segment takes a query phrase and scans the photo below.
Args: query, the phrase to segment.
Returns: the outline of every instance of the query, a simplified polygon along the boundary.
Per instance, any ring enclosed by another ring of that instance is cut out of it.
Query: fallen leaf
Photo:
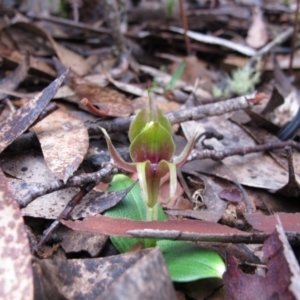
[[[260,213],[253,213],[251,214],[244,214],[245,217],[247,221],[254,229],[268,233],[271,233],[274,229],[277,223],[276,216],[274,215],[267,216]],[[281,212],[276,214],[280,217],[280,219],[285,232],[296,232],[300,233],[300,213],[285,213]]]
[[[65,78],[68,71],[59,77],[34,98],[8,117],[5,121],[0,124],[0,152],[1,152],[26,130],[30,127],[47,105],[54,96]]]
[[[168,230],[182,232],[186,232],[198,234],[207,234],[230,235],[240,234],[246,236],[250,234],[250,233],[240,231],[236,229],[210,222],[194,220],[170,220],[165,222],[163,221],[137,221],[129,219],[113,218],[100,215],[98,216],[88,216],[82,221],[70,221],[62,220],[61,222],[68,227],[75,230],[79,230],[102,233],[103,234],[119,236],[131,236],[127,231],[136,230],[152,229],[157,230]]]
[[[63,240],[60,243],[61,247],[68,253],[74,253],[84,251],[88,252],[92,256],[90,257],[95,257],[99,255],[106,243],[109,236],[97,234],[89,232],[69,230],[71,229],[61,226],[56,230],[56,234]]]
[[[131,102],[124,94],[119,93],[119,92],[108,87],[102,87],[86,82],[87,83],[74,84],[71,86],[80,99],[87,98],[89,102],[95,106],[98,110],[103,111],[101,115],[115,117],[127,117],[133,113],[133,110]],[[93,111],[89,109],[87,110],[93,112]]]
[[[299,299],[299,285],[300,271],[298,263],[289,244],[282,228],[276,225],[276,228],[271,235],[264,243],[263,248],[264,256],[267,261],[267,269],[266,276],[252,275],[243,273],[238,267],[238,262],[235,257],[228,253],[226,258],[227,264],[227,270],[224,274],[223,279],[226,289],[226,299],[231,300],[243,299],[247,300],[258,299],[272,299],[275,297],[278,299],[285,299],[290,300]]]
[[[36,72],[44,74],[49,77],[52,78],[56,76],[56,72],[47,64],[41,60],[32,56],[30,56],[30,69]],[[26,56],[26,55],[22,54],[18,51],[14,49],[10,49],[0,44],[0,57],[4,58],[7,61],[11,63],[17,64],[21,64],[24,60]]]
[[[46,163],[57,179],[61,179],[65,182],[69,179],[78,168],[87,152],[89,141],[87,129],[81,121],[60,110],[54,112],[38,123],[33,128],[40,142]]]
[[[103,258],[75,259],[64,260],[60,259],[52,260],[48,259],[40,260],[36,259],[40,275],[40,279],[47,296],[51,295],[51,299],[76,299],[80,300],[91,299],[95,299],[99,296],[120,277],[126,270],[130,270],[141,258],[149,253],[149,249],[141,251]]]
[[[263,46],[267,43],[268,39],[268,35],[265,22],[264,22],[263,18],[263,14],[260,8],[261,7],[256,6],[253,8],[252,15],[252,23],[248,31],[248,35],[247,36],[246,41],[248,45],[254,48],[259,48]]]
[[[125,299],[140,300],[138,299],[149,300],[158,299],[163,300],[176,299],[175,291],[166,266],[165,261],[159,249],[153,249],[147,254],[139,260],[138,260],[136,264],[124,272],[120,278],[113,284],[101,295],[96,299],[101,300],[121,300]]]
[[[286,183],[288,176],[288,172],[278,165],[269,155],[262,153],[251,153],[244,156],[233,156],[223,159],[222,162],[216,162],[209,160],[199,160],[186,163],[184,167],[189,166],[195,170],[193,171],[209,174],[231,180],[228,176],[230,171],[234,176],[236,181],[244,185],[248,186],[275,190],[280,188]],[[219,133],[225,137],[221,140],[211,139],[206,141],[205,144],[213,146],[214,150],[221,151],[230,148],[252,147],[256,145],[255,141],[242,129],[239,126],[228,120],[224,116],[210,117],[196,122],[194,121],[185,122],[181,124],[183,130],[188,140],[189,140],[197,127],[200,133],[204,132],[211,128],[217,128]],[[200,140],[195,146],[199,149],[203,148]],[[224,170],[224,164],[226,167]]]
[[[18,86],[26,77],[30,66],[29,63],[29,58],[27,55],[24,60],[11,74],[0,81],[0,89],[3,90],[7,91],[11,91],[15,90]],[[0,93],[0,100],[4,99],[7,95],[4,93]]]
[[[0,299],[33,299],[33,277],[31,263],[31,255],[28,241],[22,217],[17,203],[12,195],[10,186],[1,169],[0,172],[0,253],[0,258],[1,262],[0,271],[0,280],[1,284],[0,295]]]
[[[18,22],[12,25],[32,33],[39,37],[41,37],[50,42],[58,57],[62,64],[68,68],[72,68],[77,74],[83,76],[90,72],[90,68],[87,62],[83,57],[76,53],[72,51],[57,43],[53,38],[47,31],[33,23],[22,22]]]

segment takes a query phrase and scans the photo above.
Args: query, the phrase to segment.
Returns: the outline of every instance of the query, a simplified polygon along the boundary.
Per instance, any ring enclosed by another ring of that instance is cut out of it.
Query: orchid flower
[[[149,103],[147,108],[140,111],[131,124],[129,131],[129,139],[131,143],[129,150],[133,163],[125,162],[118,153],[114,147],[108,134],[105,129],[101,128],[106,140],[108,148],[112,158],[117,165],[127,171],[133,173],[137,172],[143,198],[147,207],[147,220],[157,220],[157,202],[161,178],[170,172],[170,194],[169,199],[173,198],[176,192],[177,182],[176,169],[182,166],[185,162],[194,146],[197,134],[196,132],[186,146],[182,153],[172,161],[175,150],[175,144],[172,137],[172,130],[170,122],[164,115],[162,111],[153,103],[152,99],[149,94]]]

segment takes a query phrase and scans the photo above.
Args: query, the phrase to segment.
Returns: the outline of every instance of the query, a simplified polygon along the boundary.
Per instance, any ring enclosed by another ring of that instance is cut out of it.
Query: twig
[[[39,250],[43,244],[47,241],[54,231],[60,224],[60,220],[69,218],[76,205],[82,200],[82,198],[96,186],[98,182],[92,182],[94,183],[89,183],[84,185],[80,190],[68,203],[65,208],[55,221],[52,223],[44,233],[43,236],[37,245],[35,251]]]
[[[252,153],[268,151],[279,149],[281,149],[287,146],[289,146],[295,149],[300,150],[300,143],[298,143],[294,141],[288,140],[290,141],[282,142],[272,142],[265,144],[247,147],[230,149],[220,150],[222,151],[210,150],[203,150],[201,151],[197,150],[193,150],[190,155],[188,159],[188,161],[190,161],[198,159],[204,159],[209,158],[216,161],[219,161],[225,158],[230,156],[237,155],[243,156],[247,154]]]
[[[293,32],[293,28],[288,28],[288,29],[276,37],[276,38],[261,49],[257,51],[250,47],[243,45],[238,44],[222,38],[211,36],[196,32],[192,31],[188,31],[187,34],[189,37],[200,42],[204,43],[217,45],[225,47],[233,50],[250,57],[255,56],[260,56],[265,54],[271,50],[275,46],[283,42],[289,38]],[[184,34],[184,29],[172,26],[170,28],[171,31],[179,33]]]
[[[105,9],[108,25],[111,30],[111,34],[115,43],[116,47],[116,54],[119,59],[125,52],[126,54],[126,44],[124,36],[121,31],[120,17],[120,13],[116,0],[105,0]]]
[[[100,170],[96,172],[87,174],[83,174],[78,176],[74,176],[69,179],[65,185],[62,180],[56,180],[44,185],[37,186],[29,190],[27,195],[19,198],[16,195],[16,200],[21,208],[25,207],[34,200],[39,197],[53,192],[59,190],[70,187],[77,187],[83,185],[101,181],[105,179],[110,176],[114,175],[121,172],[114,164],[108,164]]]
[[[110,29],[104,28],[97,28],[87,24],[79,22],[74,22],[74,21],[63,18],[56,17],[52,16],[38,15],[33,15],[32,13],[28,13],[27,16],[31,18],[36,19],[43,20],[51,22],[65,25],[80,29],[87,30],[98,33],[110,33]]]
[[[131,230],[126,232],[134,237],[145,238],[165,239],[178,240],[184,240],[202,242],[210,242],[233,243],[261,243],[269,237],[269,233],[247,233],[239,235],[237,234],[228,235],[216,234],[200,234],[175,230],[162,230],[146,229],[141,230]],[[292,232],[286,232],[288,240],[292,243],[297,243],[300,237],[300,233]]]
[[[296,46],[297,41],[299,17],[299,8],[300,0],[297,0],[297,4],[295,13],[295,17],[293,29],[293,36],[292,40],[291,51],[289,67],[289,72],[291,76],[292,74],[293,62],[294,54]]]
[[[184,4],[184,0],[180,0],[180,5],[181,19],[182,25],[184,29],[184,35],[186,50],[188,57],[191,53],[191,49],[190,45],[189,36],[187,35],[188,27],[187,19]]]
[[[189,108],[173,112],[167,113],[166,115],[169,120],[171,124],[175,124],[186,121],[191,120],[198,120],[210,116],[219,115],[236,110],[250,108],[259,103],[255,102],[256,97],[253,100],[252,95],[246,95],[216,103],[211,103],[196,107]],[[107,132],[119,132],[128,130],[131,123],[135,116],[124,118],[117,118],[96,122],[91,124],[87,124],[89,135],[97,135],[102,133],[99,127],[105,128]],[[33,132],[25,136],[21,136],[14,141],[14,144],[22,144],[22,140],[26,140],[26,144],[29,144],[29,139],[32,139],[32,141],[36,141],[36,136]],[[13,147],[13,144],[10,146]]]
[[[292,34],[293,33],[293,29],[294,28],[290,27],[283,32],[277,36],[276,35],[275,39],[270,42],[262,48],[261,49],[257,51],[256,56],[260,56],[265,54],[269,52],[270,52],[271,49],[277,45],[282,43],[286,41]]]
[[[171,124],[175,124],[191,120],[199,120],[206,117],[220,115],[237,110],[243,109],[250,108],[260,103],[260,94],[257,94],[254,99],[252,94],[250,95],[242,96],[220,102],[207,104],[196,107],[189,108],[172,112],[166,114],[166,116],[169,120]],[[134,117],[127,118],[116,118],[113,120],[105,121],[101,121],[94,124],[90,124],[88,129],[90,135],[102,133],[99,127],[106,128],[107,132],[124,131],[128,129]]]

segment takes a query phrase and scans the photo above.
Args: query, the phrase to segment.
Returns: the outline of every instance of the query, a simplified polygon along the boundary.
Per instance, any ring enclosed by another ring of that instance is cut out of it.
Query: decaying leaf
[[[108,237],[109,236],[92,233],[91,232],[75,231],[69,229],[64,226],[60,226],[56,231],[56,233],[62,240],[60,243],[61,247],[68,253],[72,253],[84,251],[88,252],[92,257],[96,257],[102,250],[107,241]]]
[[[136,293],[140,290],[154,292],[153,288],[160,292],[163,290],[168,291],[173,289],[170,279],[167,276],[166,268],[159,250],[144,250],[135,252],[103,258],[67,260],[37,260],[38,267],[43,275],[41,279],[45,290],[50,293],[52,298],[59,299],[62,297],[69,299],[76,299],[80,300],[89,299],[111,299],[121,299],[119,298],[109,298],[105,292],[111,286],[111,293],[115,293],[114,286],[115,285],[116,290],[122,290],[118,297],[125,295],[126,291],[131,291],[134,286],[136,290],[130,294],[130,299],[149,299],[142,297],[140,293]],[[129,283],[127,272],[136,274],[133,282]],[[152,279],[156,277],[147,277],[148,272],[155,272],[158,281]],[[155,299],[175,299],[173,298],[163,298],[159,297]],[[133,295],[140,295],[137,298]],[[123,297],[124,300],[129,297]],[[135,281],[136,285],[132,286]],[[142,260],[143,256],[146,259]]]
[[[277,221],[275,215],[273,215],[267,216],[260,213],[253,213],[251,214],[244,214],[245,217],[247,221],[254,229],[268,233],[272,232],[277,223]],[[300,222],[299,224],[300,217],[300,213],[285,213],[281,212],[276,214],[280,217],[280,219],[285,232],[300,232]]]
[[[231,235],[231,236],[240,234],[245,236],[249,235],[249,233],[215,223],[195,220],[170,220],[166,222],[160,221],[152,221],[150,222],[130,220],[131,219],[112,218],[100,215],[98,216],[89,216],[82,221],[70,221],[62,220],[61,222],[68,227],[77,230],[96,232],[109,235],[124,236],[131,236],[127,231],[149,229],[158,230],[168,230],[179,233],[182,232],[200,234],[208,234]]]
[[[266,27],[266,25],[263,19],[263,15],[261,10],[257,5],[253,10],[252,24],[251,25],[249,29],[247,38],[246,39],[248,45],[254,48],[259,48],[263,46],[267,43],[268,39],[268,35]]]
[[[252,153],[244,156],[233,156],[226,158],[221,162],[218,162],[203,160],[188,162],[187,165],[191,165],[195,172],[203,172],[223,178],[228,179],[228,170],[234,175],[237,181],[244,185],[266,189],[273,189],[275,190],[282,187],[286,182],[289,174],[273,160],[269,155],[261,153]],[[196,122],[194,121],[185,122],[181,124],[182,127],[187,139],[191,138],[195,128],[200,128],[200,133],[208,130],[211,128],[217,128],[218,133],[222,134],[224,138],[220,141],[213,139],[207,140],[205,144],[213,146],[214,150],[220,151],[230,148],[239,148],[257,145],[255,141],[242,129],[237,125],[222,116],[215,117],[210,117]],[[196,145],[198,149],[202,149],[201,140]],[[223,165],[227,165],[224,171]]]
[[[59,87],[62,83],[67,73],[65,72],[34,98],[29,102],[23,106],[4,121],[0,125],[0,153],[9,145],[29,127],[35,121],[46,106],[56,93]]]
[[[267,271],[265,277],[258,275],[252,275],[243,273],[238,267],[238,262],[236,258],[230,254],[227,254],[227,270],[224,274],[223,279],[226,289],[226,299],[230,300],[245,299],[275,299],[285,299],[290,300],[299,299],[299,285],[300,271],[298,263],[289,244],[282,228],[278,224],[270,237],[265,241],[263,246],[264,256],[267,261]]]
[[[100,115],[104,116],[119,117],[127,117],[132,114],[133,110],[132,106],[131,101],[122,94],[117,91],[112,89],[108,87],[101,87],[94,84],[87,83],[85,84],[77,84],[72,86],[76,93],[80,98],[87,98],[98,110],[102,112]]]
[[[9,184],[1,169],[0,172],[0,259],[1,263],[0,268],[0,299],[33,299],[33,277],[31,263],[31,255],[28,241],[22,217],[17,203],[13,197],[11,192]]]
[[[28,55],[27,55],[22,63],[8,76],[0,81],[0,90],[11,91],[13,91],[26,77],[30,66],[29,63],[29,59]],[[0,92],[0,100],[4,99],[6,95],[5,93]]]
[[[81,121],[71,116],[64,112],[59,110],[54,112],[36,125],[33,128],[40,142],[46,163],[57,179],[62,179],[65,183],[71,175],[75,172],[82,161],[88,149],[89,139],[86,127],[84,125]]]
[[[175,291],[169,275],[167,269],[164,259],[159,249],[153,249],[143,257],[131,268],[124,272],[124,273],[112,286],[99,297],[96,299],[107,300],[113,300],[132,299],[136,300],[143,299],[147,300],[158,299],[165,300],[176,299]]]

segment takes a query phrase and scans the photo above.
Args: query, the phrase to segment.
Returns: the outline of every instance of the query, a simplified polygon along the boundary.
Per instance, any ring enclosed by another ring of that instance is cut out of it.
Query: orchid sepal
[[[184,149],[183,150],[180,154],[180,155],[173,159],[174,164],[176,165],[176,169],[180,168],[186,161],[194,147],[199,131],[199,129],[197,129],[194,133],[192,137],[188,142]]]
[[[110,154],[115,163],[121,168],[129,172],[134,173],[137,171],[136,164],[134,163],[128,163],[125,161],[123,159],[119,154],[113,145],[111,140],[107,132],[104,128],[100,127],[99,127],[101,130],[106,140],[107,146]]]
[[[134,162],[142,162],[148,160],[153,164],[158,164],[161,160],[165,160],[170,161],[175,151],[175,145],[171,134],[157,121],[153,122],[147,123],[146,127],[140,134],[135,137],[130,146],[130,153],[131,157]]]

